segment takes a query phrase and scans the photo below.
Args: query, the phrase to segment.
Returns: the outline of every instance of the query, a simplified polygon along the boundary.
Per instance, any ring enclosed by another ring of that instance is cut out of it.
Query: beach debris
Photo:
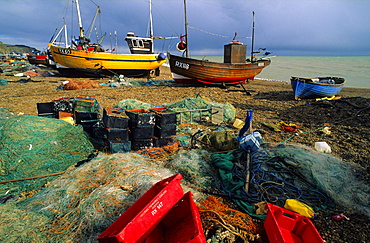
[[[331,153],[331,147],[325,142],[315,142],[314,144],[314,148],[319,152],[326,153]]]
[[[279,123],[269,123],[263,122],[265,123],[261,123],[272,130],[277,132],[281,132],[283,131],[282,128]]]
[[[340,221],[344,219],[349,220],[351,219],[342,213],[340,214],[339,214],[332,216],[333,219],[337,221]]]
[[[69,90],[88,89],[96,89],[101,87],[101,86],[98,81],[92,80],[84,80],[70,79],[72,80],[67,80],[62,83],[63,84],[56,89],[60,89]]]
[[[324,128],[320,130],[323,134],[328,135],[330,135],[331,134],[330,127],[326,126]]]
[[[287,132],[291,132],[296,133],[298,132],[300,126],[292,123],[286,123],[282,121],[278,123],[280,127],[281,127],[283,131]]]
[[[288,199],[285,201],[284,208],[295,212],[306,217],[310,218],[314,217],[315,213],[313,209],[308,205],[296,199]]]

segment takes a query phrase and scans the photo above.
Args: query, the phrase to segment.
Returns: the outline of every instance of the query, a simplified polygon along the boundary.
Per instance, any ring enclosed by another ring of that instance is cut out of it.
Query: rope
[[[4,184],[12,182],[20,181],[29,180],[45,177],[48,177],[58,175],[65,173],[65,171],[61,172],[59,172],[51,174],[38,176],[26,178],[18,179],[7,180],[5,181],[0,181],[0,184]]]
[[[194,27],[188,26],[188,28],[194,29],[204,33],[220,37],[231,39],[235,38],[234,37],[226,36],[217,34],[203,30],[196,27]],[[250,37],[242,37],[240,38],[244,38],[248,39],[246,38],[252,38]]]

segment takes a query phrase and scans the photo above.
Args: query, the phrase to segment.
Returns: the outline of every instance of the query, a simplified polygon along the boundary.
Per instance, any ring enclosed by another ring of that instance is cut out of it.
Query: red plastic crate
[[[145,240],[144,243],[205,243],[206,239],[202,228],[202,224],[198,209],[192,198],[192,194],[190,191],[183,196],[183,197],[167,214],[163,219]]]
[[[155,184],[129,208],[98,237],[99,243],[123,242],[127,243],[142,242],[159,223],[177,202],[183,197],[184,193],[180,183],[182,178],[183,178],[181,174],[176,174]]]
[[[264,223],[264,227],[270,242],[277,243],[323,243],[324,241],[321,237],[317,230],[310,219],[297,213],[291,211],[277,206],[269,203],[267,205],[268,209],[268,213],[266,219]]]

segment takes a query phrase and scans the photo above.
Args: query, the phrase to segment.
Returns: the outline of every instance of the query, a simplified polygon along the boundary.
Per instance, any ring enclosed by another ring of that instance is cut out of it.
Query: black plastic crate
[[[130,128],[131,132],[131,140],[140,139],[149,139],[153,138],[154,134],[154,126],[152,127],[142,127]]]
[[[132,140],[131,142],[131,146],[132,150],[137,150],[144,149],[148,148],[153,147],[154,143],[153,145],[153,139],[141,139],[137,140]]]
[[[39,113],[38,116],[42,117],[53,118],[57,118],[57,115],[54,113]]]
[[[124,129],[110,128],[106,128],[106,136],[108,141],[115,141],[126,142],[130,140],[130,130],[128,129]]]
[[[55,113],[54,108],[54,104],[53,102],[49,102],[47,103],[37,103],[37,108],[38,114],[44,114]]]
[[[132,146],[131,141],[121,142],[117,142],[109,141],[109,148],[111,153],[121,153],[130,152]]]
[[[102,121],[103,119],[104,125],[108,128],[120,128],[125,129],[123,128],[128,128],[129,118],[126,114],[124,110],[120,108],[107,108],[107,107],[103,109],[103,116]]]
[[[162,138],[154,137],[153,140],[154,147],[161,147],[167,145],[168,143],[172,143],[174,141],[173,137],[168,137]]]
[[[92,123],[94,120],[96,124],[96,122],[99,121],[98,117],[98,113],[92,112],[75,112],[74,115],[76,123],[77,124],[83,124]]]
[[[170,125],[167,125],[159,127],[160,126],[155,126],[154,132],[154,136],[160,138],[168,137],[171,136],[176,135],[176,125],[174,124]]]
[[[58,99],[60,100],[56,100],[53,102],[54,110],[57,112],[73,112],[74,109],[73,108],[74,104],[72,99]]]
[[[156,125],[158,126],[162,126],[176,124],[177,122],[177,112],[169,110],[165,108],[152,108],[154,109],[150,109],[155,112],[156,116],[155,115],[156,121]]]
[[[91,136],[95,138],[97,138],[105,141],[107,138],[106,129],[101,120],[93,125]]]
[[[86,132],[90,135],[92,136],[94,132],[94,128],[98,122],[97,120],[94,120],[90,121],[86,121],[82,123],[79,124],[83,127],[83,128],[85,132]]]
[[[130,110],[126,111],[126,113],[129,118],[129,126],[132,127],[147,127],[154,126],[155,124],[155,113],[151,111],[145,110]]]

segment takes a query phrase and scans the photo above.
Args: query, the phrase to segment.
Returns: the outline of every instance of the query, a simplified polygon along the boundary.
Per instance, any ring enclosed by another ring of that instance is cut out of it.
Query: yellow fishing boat
[[[73,72],[95,74],[102,74],[109,75],[122,74],[126,76],[143,76],[148,75],[151,71],[156,69],[166,61],[164,53],[154,54],[123,54],[107,52],[103,51],[99,52],[96,47],[87,45],[85,49],[80,50],[67,47],[57,46],[49,42],[49,48],[52,54],[55,63],[59,64],[58,70],[62,72],[64,71]]]
[[[72,41],[72,45],[67,45],[67,39],[64,45],[56,41],[58,36],[53,39],[48,45],[50,52],[59,72],[63,74],[82,74],[105,75],[122,75],[132,77],[145,77],[160,66],[166,62],[166,55],[163,53],[153,53],[153,38],[141,37],[136,36],[130,31],[125,38],[129,46],[131,53],[118,53],[113,50],[105,50],[100,44],[90,43],[89,35],[86,37],[83,30],[78,0],[75,1],[78,14],[78,19],[80,32],[78,38]],[[100,8],[97,12],[99,14]]]

